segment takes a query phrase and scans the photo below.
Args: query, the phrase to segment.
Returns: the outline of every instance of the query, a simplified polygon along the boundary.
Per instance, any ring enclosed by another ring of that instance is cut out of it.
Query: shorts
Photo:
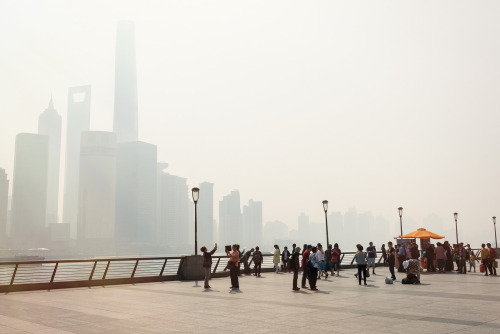
[[[368,258],[368,267],[373,266],[375,266],[375,258]]]
[[[325,264],[323,263],[319,264],[318,265],[318,269],[323,270],[325,269]]]

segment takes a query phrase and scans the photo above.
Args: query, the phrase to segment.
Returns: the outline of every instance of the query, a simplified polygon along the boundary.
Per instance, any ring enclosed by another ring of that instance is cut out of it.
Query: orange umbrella
[[[444,237],[431,232],[423,228],[419,228],[419,229],[415,231],[400,237],[405,238],[421,238],[428,239],[426,238],[439,239],[443,239]]]

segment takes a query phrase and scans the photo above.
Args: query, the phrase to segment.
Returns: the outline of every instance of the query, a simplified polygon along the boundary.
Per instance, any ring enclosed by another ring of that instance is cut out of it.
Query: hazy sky
[[[38,115],[46,108],[52,93],[57,111],[63,116],[63,146],[64,150],[68,86],[92,84],[91,129],[112,131],[116,21],[124,18],[135,21],[139,94],[139,139],[158,145],[159,160],[170,163],[170,173],[188,178],[191,187],[205,181],[215,182],[215,200],[238,188],[244,205],[250,198],[263,201],[264,220],[281,220],[294,227],[302,210],[314,221],[323,221],[322,200],[329,199],[331,211],[345,211],[351,207],[387,217],[391,222],[398,220],[397,207],[404,206],[406,215],[416,222],[404,230],[416,229],[426,215],[436,213],[448,228],[454,227],[453,212],[459,211],[459,232],[471,233],[471,238],[493,240],[491,216],[500,214],[500,127],[500,3],[496,1],[96,1],[0,1],[0,168],[5,168],[12,180],[15,135],[20,132],[36,132]]]

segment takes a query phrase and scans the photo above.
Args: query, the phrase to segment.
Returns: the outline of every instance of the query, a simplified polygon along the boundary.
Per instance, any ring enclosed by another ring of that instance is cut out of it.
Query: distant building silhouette
[[[157,174],[157,146],[142,142],[129,142],[117,144],[117,172],[116,195],[116,233],[117,241],[127,244],[131,242],[148,243],[153,243],[155,238],[156,216]]]
[[[278,220],[274,221],[266,222],[264,228],[264,238],[268,243],[273,244],[279,241],[287,240],[289,239],[288,230],[288,226],[284,223]],[[289,244],[288,247],[292,247]],[[282,251],[282,246],[281,249]]]
[[[328,215],[329,233],[329,238],[330,242],[332,245],[337,242],[337,243],[344,237],[343,224],[343,216],[341,212],[332,212]]]
[[[29,248],[42,246],[45,233],[46,219],[47,193],[49,148],[49,136],[26,133],[21,133],[16,136],[14,165],[13,184],[12,213],[12,224],[11,228],[12,236],[17,242],[21,242],[24,247]]]
[[[158,166],[158,193],[157,204],[158,208],[157,213],[158,242],[165,246],[178,247],[182,247],[187,246],[188,242],[189,220],[189,215],[188,210],[193,208],[189,206],[188,187],[185,178],[172,175],[163,171],[166,167],[166,164],[160,163]]]
[[[262,202],[258,201],[254,201],[250,198],[249,204],[244,206],[242,215],[243,223],[244,236],[243,240],[246,247],[254,247],[262,242],[263,218],[262,206]]]
[[[311,242],[310,239],[310,231],[309,220],[309,216],[305,215],[305,213],[301,213],[298,218],[298,232],[301,238],[304,242]]]
[[[8,211],[9,189],[9,181],[5,170],[0,168],[0,240],[4,239],[7,234],[7,215]]]
[[[219,201],[219,240],[225,244],[231,244],[236,243],[241,244],[243,241],[243,234],[242,217],[240,205],[240,195],[238,190],[234,190],[228,195],[224,196],[222,201]]]
[[[79,188],[78,215],[78,237],[79,241],[93,241],[114,240],[115,234],[116,158],[116,136],[114,133],[99,131],[88,131],[81,134],[81,144]]]
[[[198,245],[204,245],[209,249],[214,243],[214,200],[213,195],[214,187],[214,183],[204,182],[199,185],[200,194],[197,206],[198,208]]]
[[[38,126],[38,134],[49,136],[49,149],[48,172],[47,197],[47,218],[46,223],[58,223],[58,209],[59,191],[60,157],[61,135],[61,117],[54,108],[52,97],[47,108],[39,117]]]
[[[116,43],[115,66],[115,85],[114,108],[114,117],[113,130],[117,135],[118,143],[134,141],[138,141],[138,104],[137,81],[135,41],[135,34],[134,23],[130,21],[119,21],[117,28]]]
[[[82,132],[89,131],[90,119],[90,110],[91,86],[81,86],[79,87],[71,87],[68,91],[68,107],[66,137],[65,177],[64,190],[63,213],[63,223],[70,223],[70,235],[75,240],[77,236],[78,196],[80,156],[80,142]]]

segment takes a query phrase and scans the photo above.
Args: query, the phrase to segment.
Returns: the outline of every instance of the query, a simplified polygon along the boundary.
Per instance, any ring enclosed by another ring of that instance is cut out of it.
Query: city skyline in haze
[[[138,139],[158,146],[158,160],[169,163],[168,173],[185,176],[190,188],[206,181],[214,183],[214,203],[237,188],[244,204],[253,198],[263,203],[263,221],[283,221],[290,230],[297,228],[297,216],[303,211],[315,222],[325,221],[321,200],[330,200],[330,211],[346,212],[352,207],[384,216],[392,225],[399,222],[397,207],[404,206],[404,233],[425,226],[426,217],[435,213],[443,223],[443,229],[454,229],[453,212],[458,212],[459,232],[475,242],[490,241],[494,231],[491,216],[500,214],[498,142],[500,137],[496,129],[500,119],[498,95],[500,47],[496,37],[500,24],[493,14],[500,6],[490,0],[477,5],[463,1],[435,3],[424,0],[418,4],[394,3],[389,9],[372,2],[351,3],[325,2],[306,4],[288,2],[239,4],[224,1],[211,3],[174,3],[148,2],[138,11],[135,2],[84,3],[56,1],[0,4],[1,40],[5,50],[0,56],[2,97],[0,107],[3,121],[0,126],[0,167],[5,169],[12,183],[15,136],[23,132],[36,132],[38,117],[53,94],[54,107],[62,117],[64,139],[66,135],[68,87],[92,85],[90,130],[112,131],[113,123],[114,62],[116,22],[124,18],[135,22],[138,87]],[[60,148],[64,162],[65,139]],[[214,217],[218,217],[218,205],[214,205]],[[455,235],[445,235],[452,242]]]

